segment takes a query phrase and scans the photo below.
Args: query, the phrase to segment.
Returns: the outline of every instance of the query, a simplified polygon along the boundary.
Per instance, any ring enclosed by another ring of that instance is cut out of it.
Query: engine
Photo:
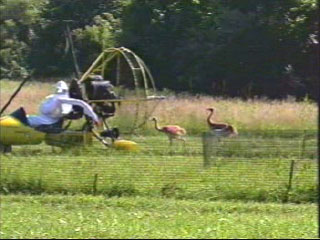
[[[87,81],[85,85],[86,94],[88,98],[88,100],[108,100],[119,99],[119,98],[115,93],[113,90],[114,86],[108,81],[101,79],[103,80],[97,80]],[[108,118],[114,116],[116,108],[115,107],[115,103],[113,102],[104,102],[100,101],[102,102],[97,102],[92,104],[94,112],[103,118]]]

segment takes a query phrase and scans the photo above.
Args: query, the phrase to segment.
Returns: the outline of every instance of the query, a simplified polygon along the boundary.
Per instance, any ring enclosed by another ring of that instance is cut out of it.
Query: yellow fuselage
[[[14,145],[35,144],[40,144],[45,138],[45,133],[37,131],[34,129],[30,127],[25,125],[15,118],[11,116],[8,115],[0,118],[0,143],[4,145]]]
[[[92,144],[92,135],[90,132],[74,131],[64,131],[60,133],[46,133],[38,131],[24,124],[17,119],[9,115],[0,118],[0,144],[9,146],[10,145],[34,145],[39,144],[44,141],[46,144],[56,146],[67,147],[65,146],[84,144]]]
[[[75,145],[78,146],[84,144],[92,144],[92,132],[72,131],[64,131],[60,133],[46,133],[38,131],[24,124],[21,121],[9,115],[0,118],[0,145],[8,146],[15,145],[35,145],[44,142],[49,145],[63,147],[67,147],[71,145]],[[116,149],[120,149],[130,151],[139,151],[138,144],[132,141],[124,140],[115,140],[111,146]]]

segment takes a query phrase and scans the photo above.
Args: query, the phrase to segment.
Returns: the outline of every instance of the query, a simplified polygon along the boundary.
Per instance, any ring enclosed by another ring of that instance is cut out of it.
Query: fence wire
[[[188,136],[185,143],[181,141],[175,141],[170,146],[168,139],[164,135],[150,136],[120,136],[138,144],[138,150],[133,152],[106,147],[94,139],[87,144],[83,146],[78,142],[74,144],[63,143],[63,148],[46,144],[13,146],[12,153],[1,154],[1,193],[23,192],[30,193],[59,193],[72,194],[76,193],[101,194],[108,196],[130,196],[134,195],[170,197],[181,199],[193,199],[214,200],[225,199],[288,202],[316,202],[318,198],[318,180],[317,176],[318,162],[317,135],[316,131],[243,131],[235,138],[220,138],[210,133],[204,133],[200,136]]]

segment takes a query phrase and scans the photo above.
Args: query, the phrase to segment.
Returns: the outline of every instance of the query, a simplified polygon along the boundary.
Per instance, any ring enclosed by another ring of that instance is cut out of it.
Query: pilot
[[[85,102],[81,100],[69,97],[69,89],[67,84],[63,81],[58,81],[55,86],[56,90],[55,94],[50,95],[46,97],[44,101],[41,105],[39,109],[39,115],[28,115],[28,122],[30,126],[36,128],[40,126],[42,127],[51,126],[62,127],[62,123],[63,117],[70,113],[72,110],[72,106],[79,106],[83,108],[84,114],[92,118],[94,124],[100,126],[101,123],[98,117],[95,113],[90,105]]]

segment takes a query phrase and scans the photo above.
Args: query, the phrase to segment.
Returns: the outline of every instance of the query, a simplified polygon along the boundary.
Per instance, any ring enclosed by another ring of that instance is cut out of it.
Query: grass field
[[[161,120],[160,124],[178,124],[186,128],[188,132],[186,146],[179,142],[169,147],[167,138],[155,130],[153,124],[149,123],[135,135],[122,134],[123,138],[139,143],[140,151],[131,153],[106,148],[96,141],[92,146],[51,150],[50,146],[44,144],[32,146],[13,146],[13,153],[1,155],[1,238],[43,238],[47,237],[64,238],[209,238],[317,238],[317,214],[316,203],[318,199],[317,160],[317,105],[309,101],[299,102],[289,99],[283,101],[224,99],[208,97],[170,96],[160,103],[153,113]],[[10,112],[21,106],[25,107],[28,113],[36,113],[39,103],[52,89],[52,84],[31,82],[27,84],[5,113]],[[216,140],[216,138],[202,139],[202,134],[207,131],[205,108],[212,105],[218,109],[217,120],[230,122],[237,126],[239,133],[237,138]],[[116,117],[111,121],[112,125],[120,127],[121,132],[126,133],[134,117],[134,110],[124,104],[118,109]],[[1,87],[0,102],[1,108],[19,83],[9,81],[0,81]]]
[[[229,239],[233,238],[256,239],[306,239],[317,238],[317,208],[315,204],[288,204],[260,203],[250,202],[246,203],[233,201],[226,202],[216,201],[217,202],[166,199],[161,198],[137,197],[106,198],[102,196],[79,195],[75,196],[46,196],[10,195],[1,197],[1,238],[6,239],[12,238],[17,239],[51,238],[104,239],[110,238],[125,239],[129,238],[166,239],[188,238],[201,239]]]

